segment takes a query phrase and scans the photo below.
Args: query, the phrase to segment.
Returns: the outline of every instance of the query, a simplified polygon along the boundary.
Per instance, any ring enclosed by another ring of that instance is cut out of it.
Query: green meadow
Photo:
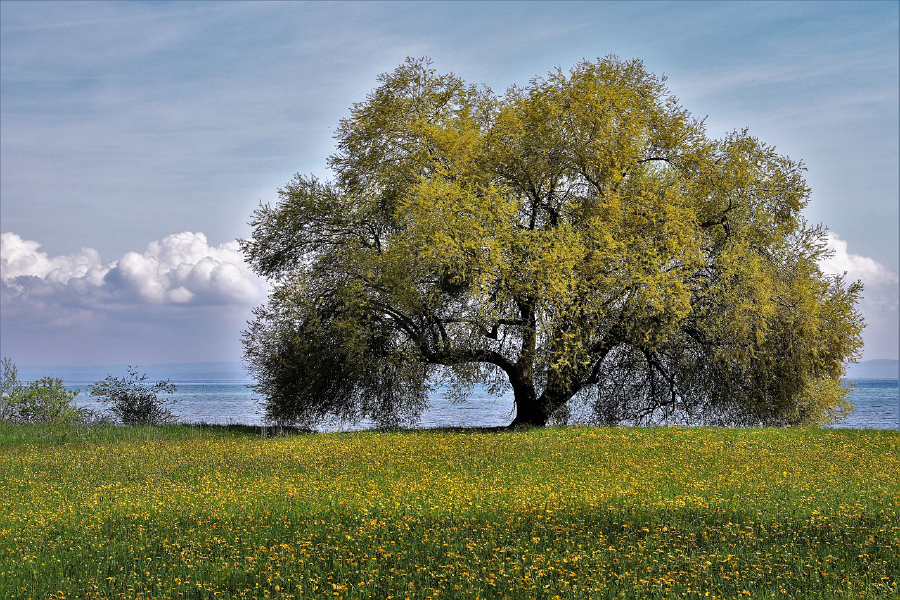
[[[667,428],[551,428],[514,431],[437,430],[260,436],[260,429],[233,427],[95,428],[0,426],[0,598],[860,598],[900,598],[900,432],[867,430]]]

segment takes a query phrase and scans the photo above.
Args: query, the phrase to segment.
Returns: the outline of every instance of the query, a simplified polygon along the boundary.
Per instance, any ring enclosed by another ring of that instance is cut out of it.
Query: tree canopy
[[[574,407],[599,424],[681,421],[730,424],[798,424],[826,422],[848,407],[843,366],[860,351],[862,320],[855,307],[862,286],[822,273],[817,262],[826,254],[825,227],[808,225],[800,214],[810,197],[803,166],[741,129],[714,140],[641,61],[609,57],[553,72],[499,95],[433,69],[429,60],[410,60],[379,78],[379,86],[338,125],[336,152],[328,159],[334,180],[298,175],[280,191],[277,203],[260,205],[252,219],[253,235],[241,245],[250,265],[274,287],[244,334],[245,357],[272,420],[303,423],[370,418],[385,426],[416,421],[438,382],[461,400],[473,384],[484,384],[493,392],[513,391],[516,414],[512,425],[541,425],[566,419]]]

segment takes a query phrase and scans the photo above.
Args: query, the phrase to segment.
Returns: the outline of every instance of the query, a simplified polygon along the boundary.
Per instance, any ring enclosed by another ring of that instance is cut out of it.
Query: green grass
[[[77,424],[51,425],[19,425],[0,422],[0,447],[27,445],[55,445],[68,444],[135,441],[139,442],[187,440],[201,438],[264,437],[272,437],[285,434],[284,430],[275,428],[234,424],[226,425],[198,423],[194,424],[178,424],[148,427],[125,427],[111,424],[107,425],[85,426]]]
[[[405,598],[749,598],[900,598],[900,432],[808,429],[559,428],[510,432],[450,430],[301,435],[262,439],[255,428],[166,428],[156,432],[111,430],[65,438],[37,429],[0,427],[0,598]]]

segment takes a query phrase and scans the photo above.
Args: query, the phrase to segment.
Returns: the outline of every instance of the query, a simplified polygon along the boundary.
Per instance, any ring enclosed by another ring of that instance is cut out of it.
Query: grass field
[[[512,432],[424,431],[302,435],[261,439],[258,429],[175,427],[155,430],[104,428],[93,431],[0,426],[0,598],[723,598],[900,598],[900,432],[814,429],[556,428]]]

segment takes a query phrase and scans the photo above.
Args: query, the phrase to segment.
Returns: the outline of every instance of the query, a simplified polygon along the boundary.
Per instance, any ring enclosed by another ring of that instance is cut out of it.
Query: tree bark
[[[527,386],[518,386],[513,382],[514,399],[516,410],[516,415],[509,427],[511,428],[524,427],[542,427],[546,425],[549,415],[545,415],[541,407],[533,385],[529,382]]]
[[[540,396],[536,394],[531,376],[530,370],[527,377],[517,378],[518,382],[511,380],[516,406],[516,415],[509,427],[545,427],[552,415],[569,401],[582,386],[582,378],[584,374],[571,371],[567,373],[554,372],[550,373],[546,388]]]

